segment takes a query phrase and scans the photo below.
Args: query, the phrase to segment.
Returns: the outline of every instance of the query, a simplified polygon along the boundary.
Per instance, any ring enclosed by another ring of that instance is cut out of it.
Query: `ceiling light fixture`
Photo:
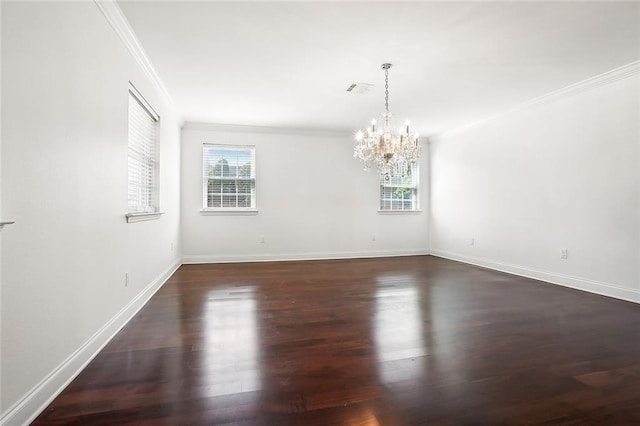
[[[418,162],[420,155],[419,134],[410,132],[408,120],[405,126],[399,130],[398,134],[394,134],[390,127],[389,97],[388,82],[388,72],[393,64],[385,63],[381,67],[385,73],[385,112],[382,114],[384,118],[384,125],[381,129],[376,126],[376,119],[372,120],[371,126],[364,130],[358,130],[355,136],[354,157],[362,161],[365,166],[365,170],[369,170],[374,164],[378,171],[387,178],[396,175],[406,176],[411,174],[411,165]]]

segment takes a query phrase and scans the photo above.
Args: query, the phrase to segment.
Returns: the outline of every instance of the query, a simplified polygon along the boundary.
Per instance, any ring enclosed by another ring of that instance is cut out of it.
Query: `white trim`
[[[155,212],[151,213],[130,213],[125,215],[127,223],[132,223],[144,221],[155,220],[160,219],[161,215],[166,214],[163,212]]]
[[[529,278],[588,292],[636,303],[640,303],[640,289],[633,289],[573,276],[561,274],[529,267],[505,263],[490,259],[466,256],[461,254],[442,250],[432,249],[431,254],[435,256],[470,264]]]
[[[149,79],[160,93],[165,102],[173,109],[173,101],[166,87],[158,75],[134,32],[122,11],[115,0],[94,0],[95,3],[130,53]]]
[[[178,268],[181,264],[180,258],[166,269],[81,346],[5,412],[0,418],[0,425],[25,425],[30,423],[50,404],[105,346],[130,320],[147,302]]]
[[[0,230],[1,232],[5,225],[11,225],[15,223],[16,222],[12,220],[10,221],[0,221]]]
[[[353,132],[349,130],[337,129],[300,128],[290,127],[260,126],[215,123],[193,122],[186,121],[181,128],[184,130],[206,131],[229,132],[250,133],[273,134],[285,134],[304,135],[324,137],[345,137],[352,138]]]
[[[247,216],[252,215],[250,216],[258,215],[259,211],[258,209],[201,209],[200,212],[201,215],[223,215],[221,216],[227,215],[234,216],[232,215],[241,216],[245,215]]]
[[[640,60],[639,60],[578,82],[530,100],[485,118],[439,134],[430,136],[429,139],[435,142],[453,135],[459,133],[478,127],[488,122],[518,111],[523,110],[538,104],[552,101],[561,98],[571,96],[575,94],[624,79],[640,73]]]
[[[421,214],[424,210],[377,210],[378,214],[385,215],[410,215],[412,214],[417,215]]]
[[[257,146],[253,145],[233,144],[222,143],[210,142],[203,142],[203,146],[216,147],[226,150],[233,151],[238,151],[255,150]]]
[[[296,253],[266,254],[228,255],[188,255],[183,257],[183,264],[218,263],[235,263],[258,262],[296,261],[311,260],[325,260],[340,259],[363,258],[389,257],[429,255],[429,251],[425,248],[415,248],[417,249],[393,250],[360,251],[338,252],[318,252]]]
[[[153,120],[157,122],[160,118],[158,113],[157,113],[146,99],[142,95],[131,81],[129,81],[129,90],[132,94],[144,108],[152,116]]]

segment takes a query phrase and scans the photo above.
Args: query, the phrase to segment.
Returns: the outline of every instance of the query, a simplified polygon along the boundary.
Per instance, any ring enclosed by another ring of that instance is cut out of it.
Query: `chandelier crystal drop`
[[[420,155],[419,134],[410,132],[408,121],[397,133],[392,132],[390,124],[391,115],[389,109],[388,71],[393,64],[385,63],[381,67],[385,73],[385,112],[383,113],[384,123],[383,127],[376,126],[376,119],[372,120],[371,125],[367,129],[357,131],[355,137],[354,156],[364,163],[366,171],[375,166],[381,174],[387,178],[398,175],[407,176],[411,174],[411,165],[418,162]]]

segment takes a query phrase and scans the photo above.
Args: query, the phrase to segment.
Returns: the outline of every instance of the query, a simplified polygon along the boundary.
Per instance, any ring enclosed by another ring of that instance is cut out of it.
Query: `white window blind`
[[[147,103],[134,87],[130,85],[129,98],[128,125],[128,210],[130,214],[154,213],[159,211],[158,194],[158,137],[159,117]]]
[[[251,146],[217,145],[210,144],[203,144],[203,208],[213,210],[217,209],[224,210],[244,210],[256,208],[255,180],[255,148]]]
[[[387,211],[399,210],[404,211],[419,210],[418,196],[419,176],[418,164],[414,163],[411,167],[411,171],[410,175],[404,176],[390,176],[380,175],[380,210]]]

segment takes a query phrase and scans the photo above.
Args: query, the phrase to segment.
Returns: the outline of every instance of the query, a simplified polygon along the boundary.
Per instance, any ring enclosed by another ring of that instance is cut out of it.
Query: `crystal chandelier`
[[[408,121],[397,134],[393,133],[390,127],[390,121],[391,115],[389,109],[388,71],[393,64],[385,63],[381,67],[385,73],[385,101],[384,124],[383,128],[376,127],[376,119],[371,121],[371,126],[364,130],[358,130],[355,137],[354,156],[363,162],[367,171],[375,164],[379,172],[387,178],[397,175],[406,176],[411,175],[411,165],[418,162],[420,154],[420,146],[418,142],[419,134],[410,132]]]

